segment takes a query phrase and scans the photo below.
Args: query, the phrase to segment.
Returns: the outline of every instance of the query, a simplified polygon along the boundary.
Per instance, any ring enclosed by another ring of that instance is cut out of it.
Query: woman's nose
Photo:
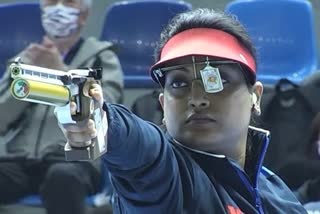
[[[210,106],[210,102],[204,89],[204,87],[201,80],[194,80],[192,83],[191,91],[190,94],[189,103],[190,107],[197,109],[204,109],[209,107]]]

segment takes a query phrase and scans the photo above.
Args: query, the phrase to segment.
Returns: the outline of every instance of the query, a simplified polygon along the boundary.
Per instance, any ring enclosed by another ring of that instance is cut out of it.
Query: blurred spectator
[[[279,175],[281,176],[291,189],[295,190],[296,195],[299,200],[304,204],[311,202],[320,201],[320,137],[320,113],[318,113],[314,119],[312,123],[311,130],[311,135],[310,139],[305,156],[292,156],[290,161],[284,166],[279,170]]]
[[[315,116],[320,109],[320,104],[318,88],[311,84],[305,85],[298,85],[287,79],[282,79],[275,85],[274,89],[264,94],[262,99],[261,116],[265,129],[270,130],[271,134],[271,138],[264,162],[264,165],[276,173],[278,173],[279,169],[286,165],[290,157],[301,157],[306,155],[305,151],[307,147],[308,141],[311,131],[310,129],[312,121]]]

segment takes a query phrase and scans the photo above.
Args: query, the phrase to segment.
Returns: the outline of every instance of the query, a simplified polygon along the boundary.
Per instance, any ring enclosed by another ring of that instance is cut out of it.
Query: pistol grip
[[[98,107],[93,111],[92,118],[94,121],[96,126],[97,132],[97,137],[93,138],[91,141],[90,145],[89,145],[85,147],[72,147],[68,142],[65,146],[65,156],[67,161],[86,161],[93,160],[99,157],[104,154],[107,150],[107,145],[105,141],[105,135],[108,127],[107,122],[107,120],[105,114],[102,117],[100,108]]]

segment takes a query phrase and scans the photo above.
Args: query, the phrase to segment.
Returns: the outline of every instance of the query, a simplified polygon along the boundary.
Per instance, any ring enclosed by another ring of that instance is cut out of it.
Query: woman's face
[[[160,95],[159,99],[164,111],[165,124],[169,134],[181,143],[193,148],[205,151],[220,153],[233,147],[241,147],[240,142],[242,138],[245,142],[253,106],[252,97],[252,90],[257,96],[257,101],[255,105],[258,105],[262,92],[262,86],[259,82],[251,89],[248,88],[245,78],[239,65],[235,63],[229,64],[211,65],[218,68],[223,84],[224,89],[217,93],[206,93],[201,78],[195,80],[195,76],[200,77],[199,71],[205,67],[205,63],[195,65],[196,72],[190,58],[176,61],[175,65],[191,63],[190,64],[167,72],[165,79],[164,93]],[[200,59],[204,62],[206,60]]]

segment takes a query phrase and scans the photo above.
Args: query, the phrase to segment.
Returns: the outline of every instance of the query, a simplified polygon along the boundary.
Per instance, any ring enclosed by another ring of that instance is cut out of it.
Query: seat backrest
[[[41,23],[41,17],[40,8],[38,3],[18,3],[16,4],[0,4],[0,27],[1,25],[0,44],[1,48],[0,55],[0,78],[5,71],[6,67],[7,61],[13,57],[25,48],[29,43],[34,42],[40,42],[44,33]]]
[[[236,15],[240,21],[246,28],[254,43],[257,49],[258,63],[258,79],[267,84],[273,84],[281,78],[287,78],[296,83],[300,83],[302,79],[316,70],[317,65],[316,42],[316,37],[314,29],[313,12],[311,2],[303,0],[236,0],[229,3],[226,7],[225,12]]]
[[[148,71],[154,60],[153,58],[155,46],[160,37],[160,33],[165,26],[167,25],[169,20],[177,14],[191,9],[191,4],[182,1],[162,0],[132,0],[128,1],[123,1],[112,4],[107,10],[101,37],[102,40],[108,40],[112,42],[116,45],[117,52],[125,75],[125,87],[143,88],[154,87],[150,77],[148,75]]]

